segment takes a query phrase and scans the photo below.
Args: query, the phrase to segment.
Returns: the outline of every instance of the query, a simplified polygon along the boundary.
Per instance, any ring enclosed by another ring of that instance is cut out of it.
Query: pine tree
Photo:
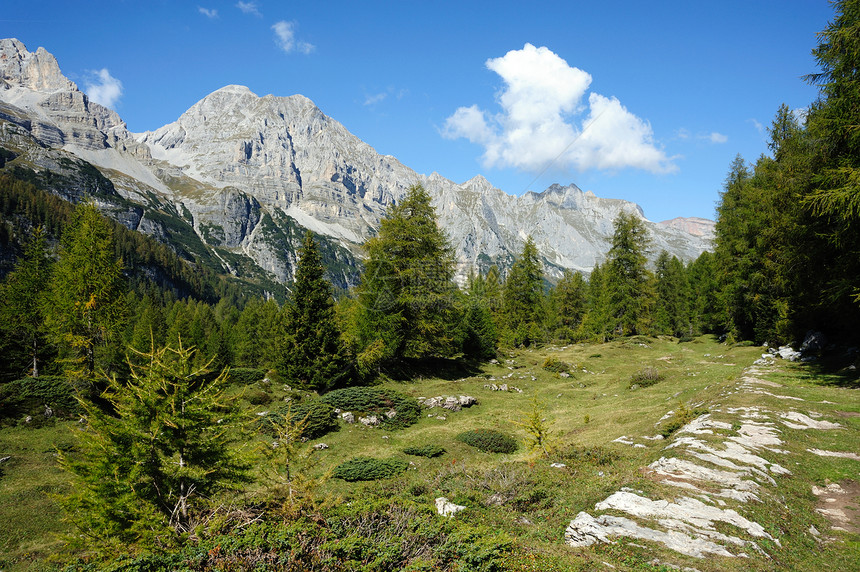
[[[671,256],[664,249],[659,256],[656,263],[656,300],[654,312],[654,327],[657,333],[672,335],[679,338],[692,335],[689,313],[689,301],[690,295],[686,272],[683,265],[677,257]]]
[[[610,314],[609,292],[606,280],[606,269],[597,263],[591,272],[588,282],[586,311],[578,338],[589,338],[600,343],[607,341],[611,335],[612,329]]]
[[[607,256],[606,273],[606,284],[609,296],[610,315],[616,333],[620,335],[629,335],[647,332],[650,315],[651,290],[650,285],[650,273],[646,268],[646,255],[649,242],[648,231],[641,219],[631,214],[622,212],[615,218],[612,245]]]
[[[571,341],[576,338],[576,333],[582,324],[586,309],[586,284],[580,273],[565,270],[563,277],[551,292],[552,312],[554,320],[553,329],[557,338],[567,341]]]
[[[543,327],[545,317],[544,308],[543,270],[534,240],[529,235],[520,255],[513,264],[504,283],[502,292],[503,316],[507,340],[511,345],[529,345],[534,342],[542,342],[546,336]]]
[[[372,369],[372,364],[402,358],[418,358],[453,355],[458,351],[453,334],[458,320],[456,316],[453,251],[443,230],[438,227],[430,197],[420,185],[410,188],[403,200],[391,208],[385,219],[381,222],[378,236],[367,241],[364,246],[367,256],[358,291],[359,308],[355,330],[360,366]]]
[[[14,340],[15,345],[22,354],[27,356],[29,367],[29,374],[33,377],[39,377],[40,361],[45,357],[47,340],[44,319],[46,288],[49,282],[51,268],[47,250],[45,233],[41,227],[36,227],[26,244],[24,254],[6,280],[0,289],[0,319]],[[11,356],[7,354],[6,359],[11,361]]]
[[[351,378],[352,368],[337,324],[331,286],[324,276],[324,268],[313,234],[308,230],[300,251],[293,289],[292,302],[286,307],[285,334],[282,341],[283,352],[278,363],[278,370],[287,381],[303,388],[323,391],[348,384]]]
[[[46,323],[53,339],[61,348],[72,374],[91,377],[97,366],[108,368],[118,361],[120,337],[126,316],[122,262],[115,257],[112,226],[92,204],[79,204],[75,211],[72,220],[63,233],[60,243],[59,260],[54,266],[47,303]]]

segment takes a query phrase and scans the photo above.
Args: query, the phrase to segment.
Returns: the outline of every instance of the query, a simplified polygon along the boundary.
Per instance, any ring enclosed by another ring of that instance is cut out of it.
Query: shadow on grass
[[[860,371],[847,369],[854,363],[853,356],[842,354],[824,355],[819,361],[804,364],[804,369],[803,379],[813,384],[830,387],[838,387],[852,389],[860,389]]]
[[[427,377],[440,378],[447,381],[452,381],[477,375],[482,372],[480,361],[463,359],[431,358],[423,359],[403,359],[383,370],[391,379],[401,382],[408,382]]]

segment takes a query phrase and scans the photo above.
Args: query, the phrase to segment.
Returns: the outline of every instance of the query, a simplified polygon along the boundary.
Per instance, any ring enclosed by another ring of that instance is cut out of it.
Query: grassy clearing
[[[468,508],[455,518],[511,536],[515,550],[505,565],[508,570],[591,570],[604,568],[603,561],[624,570],[666,570],[651,563],[654,558],[703,570],[857,569],[858,536],[831,531],[815,507],[811,486],[859,479],[860,461],[812,456],[806,448],[855,452],[860,432],[860,399],[845,373],[829,377],[806,366],[778,362],[778,370],[766,377],[783,387],[762,387],[772,393],[802,398],[804,402],[779,399],[767,394],[732,393],[742,372],[762,353],[759,347],[727,347],[706,336],[684,344],[674,340],[637,337],[599,345],[584,344],[505,352],[496,364],[440,369],[437,377],[430,368],[411,380],[390,380],[380,386],[415,397],[472,395],[479,403],[456,412],[424,408],[418,423],[400,431],[341,424],[340,430],[308,442],[308,446],[325,442],[329,449],[316,451],[311,476],[320,476],[354,457],[403,460],[410,467],[400,476],[369,482],[326,481],[320,493],[335,495],[344,503],[365,499],[394,499],[431,508],[439,495]],[[663,441],[643,441],[642,436],[656,436],[674,417],[660,421],[669,411],[718,410],[741,406],[817,413],[845,427],[835,431],[804,431],[780,427],[788,452],[783,465],[793,472],[759,503],[747,503],[737,509],[782,541],[782,547],[761,543],[774,559],[685,559],[661,546],[637,541],[576,550],[563,545],[563,532],[572,518],[626,485],[656,499],[682,495],[642,473],[641,468],[665,454]],[[53,534],[63,529],[56,509],[46,492],[62,490],[65,480],[54,463],[53,446],[71,443],[67,424],[39,429],[11,428],[0,430],[0,457],[12,454],[15,461],[2,464],[5,473],[0,479],[0,522],[17,523],[12,527],[0,527],[2,570],[27,570],[47,566],[44,559],[62,546]],[[548,459],[528,450],[526,429],[520,425],[531,414],[535,397],[542,406],[554,438],[554,451]],[[475,429],[493,429],[514,436],[521,445],[513,454],[485,453],[455,439],[458,434]],[[251,413],[274,410],[290,392],[279,383],[255,383],[235,390]],[[654,370],[663,379],[647,388],[630,383],[634,374]],[[406,455],[404,448],[444,447],[446,453],[432,457]],[[833,541],[817,542],[807,531],[812,525]],[[647,445],[637,448],[613,440],[625,435]],[[488,384],[515,386],[523,392],[489,390]],[[570,367],[552,372],[543,367],[548,362],[563,362]],[[550,467],[551,462],[566,464],[563,468]]]

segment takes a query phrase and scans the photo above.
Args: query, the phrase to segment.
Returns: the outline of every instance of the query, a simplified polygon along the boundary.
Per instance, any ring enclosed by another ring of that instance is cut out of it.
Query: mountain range
[[[303,96],[258,96],[245,86],[229,85],[209,94],[168,125],[142,133],[131,133],[117,113],[91,100],[61,73],[56,58],[42,47],[31,53],[15,38],[0,40],[0,140],[6,169],[29,169],[57,194],[71,201],[94,200],[101,210],[129,228],[155,237],[189,260],[210,265],[222,272],[251,279],[283,283],[292,280],[300,238],[307,228],[319,235],[329,278],[342,289],[356,284],[363,240],[374,235],[385,212],[413,185],[422,184],[432,197],[439,221],[455,247],[460,279],[473,270],[484,271],[493,263],[506,270],[529,236],[533,236],[549,277],[559,277],[565,268],[586,273],[603,260],[610,245],[615,217],[624,210],[641,218],[650,232],[652,260],[662,249],[687,261],[710,249],[714,223],[704,219],[674,219],[660,224],[646,220],[640,206],[623,200],[600,198],[573,185],[553,185],[541,193],[507,194],[479,175],[459,185],[435,173],[419,174],[388,155],[379,154]]]

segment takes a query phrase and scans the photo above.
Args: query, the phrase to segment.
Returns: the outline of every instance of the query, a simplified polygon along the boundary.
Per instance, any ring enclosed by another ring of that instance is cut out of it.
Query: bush
[[[656,368],[651,367],[647,367],[641,370],[640,370],[632,375],[630,383],[628,384],[628,388],[632,389],[636,386],[643,387],[649,387],[661,381],[665,378]]]
[[[430,458],[440,456],[446,452],[445,448],[435,445],[426,445],[421,447],[409,447],[403,450],[406,455],[419,456]]]
[[[244,394],[244,398],[252,405],[268,405],[274,400],[274,396],[260,389],[254,389]]]
[[[332,476],[349,482],[362,481],[372,481],[399,475],[406,471],[408,467],[408,462],[395,458],[385,460],[368,457],[356,457],[337,466],[332,472]]]
[[[602,466],[609,465],[613,463],[620,458],[619,454],[611,450],[601,446],[587,447],[580,447],[572,446],[559,454],[560,458],[573,464],[585,464]]]
[[[339,430],[338,418],[332,406],[317,399],[306,399],[296,402],[291,402],[272,415],[269,419],[283,425],[288,417],[293,425],[304,421],[305,427],[301,434],[303,438],[313,439],[321,437],[333,431]],[[259,422],[268,429],[273,428],[268,419],[263,418]]]
[[[252,368],[234,368],[229,371],[229,382],[235,384],[246,385],[261,381],[266,377],[266,371],[264,370]]]
[[[456,436],[457,440],[467,444],[485,452],[502,453],[512,453],[517,450],[517,442],[510,436],[495,430],[489,429],[476,429],[478,430],[467,431]]]
[[[660,432],[664,438],[668,438],[679,429],[691,421],[702,415],[708,413],[708,409],[696,409],[690,410],[685,404],[681,403],[678,408],[674,416],[668,420],[662,427]]]
[[[421,409],[416,399],[404,395],[393,390],[371,387],[349,387],[328,392],[319,400],[341,410],[363,415],[375,415],[380,419],[383,427],[389,429],[400,429],[405,428],[417,422],[421,413]],[[387,413],[392,410],[396,411],[396,416],[388,417]]]
[[[548,356],[545,360],[542,366],[544,370],[554,373],[559,374],[565,372],[569,373],[571,365],[553,356]]]

